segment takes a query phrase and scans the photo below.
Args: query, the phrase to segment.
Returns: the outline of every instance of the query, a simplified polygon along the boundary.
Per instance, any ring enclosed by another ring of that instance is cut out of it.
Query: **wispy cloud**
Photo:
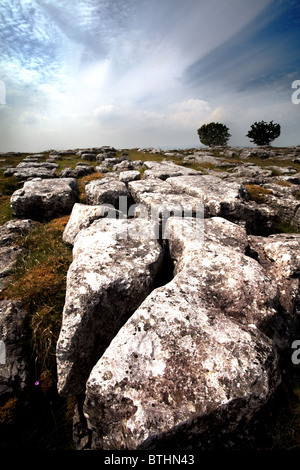
[[[225,2],[218,0],[115,0],[59,0],[2,0],[0,6],[1,31],[0,77],[7,85],[7,105],[0,107],[0,121],[3,121],[1,143],[3,150],[27,145],[29,149],[109,144],[117,146],[154,145],[196,145],[198,141],[196,130],[202,123],[211,120],[225,120],[235,128],[234,143],[243,143],[237,135],[245,135],[244,128],[254,116],[279,114],[286,120],[287,140],[292,138],[294,128],[292,120],[298,108],[289,101],[290,85],[299,70],[299,3],[295,0],[229,0]],[[239,113],[239,126],[233,123]],[[269,97],[276,93],[275,104]]]

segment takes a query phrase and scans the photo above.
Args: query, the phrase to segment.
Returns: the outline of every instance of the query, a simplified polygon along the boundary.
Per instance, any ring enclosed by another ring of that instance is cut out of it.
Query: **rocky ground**
[[[300,419],[298,385],[290,390],[290,378],[298,384],[299,365],[292,360],[295,341],[299,340],[300,216],[300,147],[280,148],[228,148],[161,151],[153,149],[116,150],[110,146],[101,148],[45,152],[36,155],[1,154],[0,301],[0,428],[3,447],[45,445],[23,435],[28,428],[23,422],[35,414],[57,414],[54,446],[80,449],[164,449],[172,447],[178,450],[273,448],[299,448]],[[58,427],[62,414],[71,439],[60,444]],[[274,445],[274,429],[286,437]],[[29,277],[35,288],[29,300],[27,289]],[[273,413],[278,404],[287,410],[287,415]],[[50,252],[52,261],[42,264],[40,251],[46,257]],[[37,340],[37,331],[43,331],[42,338]],[[38,430],[41,422],[33,420]],[[18,428],[18,439],[12,437]]]

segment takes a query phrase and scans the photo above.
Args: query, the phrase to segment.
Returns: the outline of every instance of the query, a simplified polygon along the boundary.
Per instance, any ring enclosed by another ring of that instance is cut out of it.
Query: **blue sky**
[[[199,0],[0,0],[0,78],[6,89],[5,104],[0,104],[0,151],[15,151],[36,152],[49,149],[79,148],[109,145],[119,148],[144,147],[192,147],[200,144],[196,130],[204,123],[215,121],[222,122],[230,128],[231,138],[229,144],[235,146],[252,145],[246,135],[253,122],[262,120],[279,122],[282,128],[281,135],[273,145],[300,145],[300,106],[292,103],[292,82],[300,79],[300,0]]]

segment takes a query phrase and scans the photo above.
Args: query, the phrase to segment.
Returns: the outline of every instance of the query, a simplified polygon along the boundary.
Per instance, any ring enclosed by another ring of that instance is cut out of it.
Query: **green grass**
[[[285,220],[280,220],[277,226],[278,233],[291,233],[300,234],[300,229],[296,226],[290,222]]]
[[[15,190],[19,189],[22,185],[13,177],[4,177],[4,171],[0,169],[0,225],[1,225],[10,220],[13,216],[10,205],[10,197]]]
[[[0,196],[0,225],[2,225],[6,222],[12,219],[13,216],[10,204],[10,196]]]
[[[143,162],[148,161],[153,161],[160,162],[165,159],[169,159],[162,153],[160,153],[156,154],[148,152],[144,153],[143,152],[139,152],[138,149],[124,149],[124,150],[128,155],[129,158],[134,161],[139,160]],[[122,153],[123,153],[123,149],[122,152],[117,152],[117,156],[121,156]]]

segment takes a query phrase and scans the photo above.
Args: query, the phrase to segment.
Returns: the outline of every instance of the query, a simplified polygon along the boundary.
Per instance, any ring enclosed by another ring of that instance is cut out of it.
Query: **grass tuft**
[[[249,195],[250,200],[254,201],[259,204],[262,204],[266,202],[266,195],[273,194],[271,190],[262,187],[257,185],[245,185]]]
[[[97,173],[97,172],[89,175],[83,176],[84,177],[78,179],[79,190],[80,196],[80,201],[81,203],[85,203],[86,201],[85,186],[92,181],[97,180],[103,178],[103,174],[101,173]]]
[[[58,218],[43,224],[38,224],[34,230],[26,235],[18,238],[17,244],[25,249],[25,255],[19,260],[11,281],[1,294],[1,298],[22,299],[29,310],[31,317],[30,323],[32,340],[32,347],[41,371],[51,369],[55,361],[55,348],[61,325],[62,312],[65,299],[66,277],[69,266],[72,261],[72,249],[62,241],[62,234],[70,216]]]

